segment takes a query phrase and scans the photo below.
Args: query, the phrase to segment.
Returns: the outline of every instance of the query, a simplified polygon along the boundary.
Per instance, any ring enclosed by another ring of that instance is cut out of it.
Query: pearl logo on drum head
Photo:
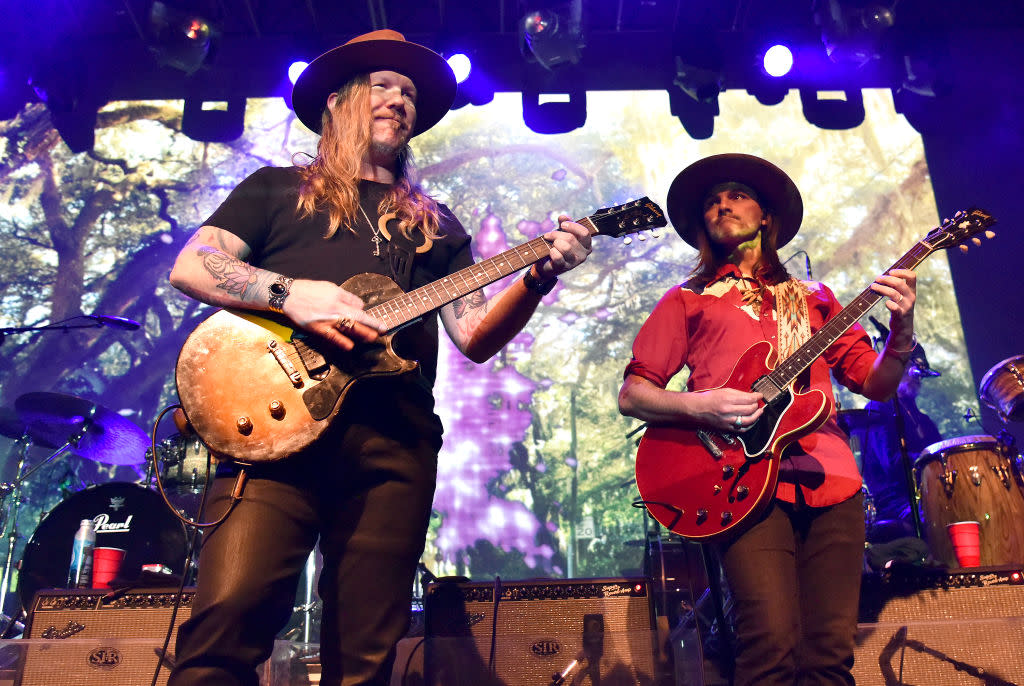
[[[111,522],[109,514],[101,513],[93,518],[95,525],[96,533],[125,533],[130,531],[131,527],[131,523],[134,515],[128,515],[124,522]]]

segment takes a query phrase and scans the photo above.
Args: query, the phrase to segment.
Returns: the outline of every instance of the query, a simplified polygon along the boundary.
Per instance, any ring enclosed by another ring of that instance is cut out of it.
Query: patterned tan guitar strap
[[[800,281],[796,279],[790,279],[783,283],[778,284],[774,287],[778,333],[778,361],[786,359],[811,337],[807,300],[810,290]]]

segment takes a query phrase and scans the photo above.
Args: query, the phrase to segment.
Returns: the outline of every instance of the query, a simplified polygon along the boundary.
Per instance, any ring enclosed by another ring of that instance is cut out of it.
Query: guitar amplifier
[[[865,577],[861,595],[861,622],[858,626],[857,643],[853,673],[860,686],[886,686],[898,684],[941,684],[945,686],[974,686],[978,684],[1024,684],[1024,572],[1021,568],[991,567],[947,572],[916,570],[902,570],[896,574]]]
[[[24,650],[20,686],[50,686],[73,683],[77,686],[138,686],[151,683],[171,620],[177,598],[176,588],[136,589],[116,594],[103,590],[92,589],[70,590],[44,590],[37,593],[29,610],[25,639],[36,639]],[[185,588],[176,614],[168,650],[169,657],[173,655],[178,626],[190,617],[194,588]],[[172,659],[165,659],[157,683],[165,686],[168,680]]]
[[[565,674],[564,683],[582,686],[632,686],[655,683],[656,641],[652,596],[646,578],[610,578],[471,583],[441,581],[428,586],[424,598],[426,641],[424,651],[424,674],[427,686],[535,686],[553,683],[555,674]]]

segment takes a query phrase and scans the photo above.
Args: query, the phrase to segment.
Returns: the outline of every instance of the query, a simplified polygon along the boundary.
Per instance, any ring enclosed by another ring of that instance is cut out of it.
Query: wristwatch
[[[289,277],[279,276],[269,287],[268,309],[276,313],[283,313],[283,306],[286,299],[290,293],[290,287],[294,279]]]
[[[542,281],[533,275],[532,267],[525,272],[523,279],[523,284],[529,290],[543,296],[551,292],[557,283],[557,277],[553,277],[546,281]]]

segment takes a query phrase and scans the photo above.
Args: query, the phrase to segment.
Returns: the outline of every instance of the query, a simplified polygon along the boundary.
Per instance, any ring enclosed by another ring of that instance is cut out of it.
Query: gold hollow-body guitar
[[[349,279],[341,286],[361,298],[367,313],[387,325],[387,331],[372,343],[360,343],[348,353],[274,321],[249,312],[221,309],[200,323],[184,342],[176,364],[175,377],[180,402],[195,431],[213,453],[246,465],[282,460],[308,446],[320,436],[338,414],[352,385],[363,378],[411,373],[419,363],[399,357],[392,347],[393,336],[403,327],[461,297],[497,281],[550,255],[549,242],[540,237],[406,293],[391,278],[376,274],[360,274]],[[603,209],[579,221],[591,234],[618,237],[667,225],[661,208],[646,197],[625,204]]]

